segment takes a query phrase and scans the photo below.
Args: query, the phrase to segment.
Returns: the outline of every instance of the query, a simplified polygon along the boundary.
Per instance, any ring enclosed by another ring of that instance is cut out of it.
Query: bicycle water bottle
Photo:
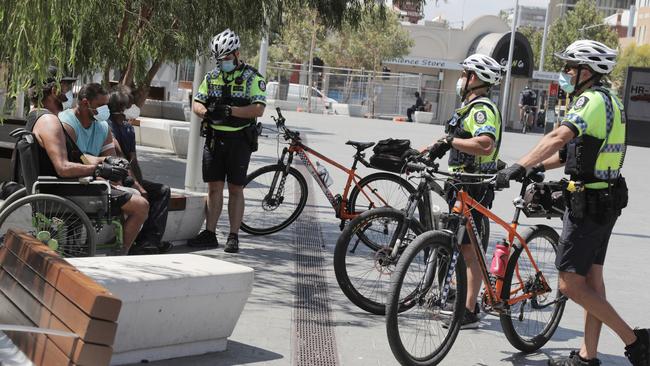
[[[330,186],[333,184],[333,180],[330,175],[325,166],[321,165],[317,160],[316,164],[317,172],[320,178],[328,188]]]
[[[505,274],[506,268],[508,261],[509,253],[508,244],[506,240],[502,238],[502,241],[498,242],[495,249],[492,260],[490,272],[499,278],[503,278]]]

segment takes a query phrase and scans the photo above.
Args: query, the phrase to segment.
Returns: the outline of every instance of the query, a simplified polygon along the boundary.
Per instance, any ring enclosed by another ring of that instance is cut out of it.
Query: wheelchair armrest
[[[38,176],[37,181],[39,181],[45,183],[55,182],[70,183],[74,183],[87,184],[91,182],[95,181],[95,178],[91,176],[82,177],[76,178],[62,178],[51,176]]]

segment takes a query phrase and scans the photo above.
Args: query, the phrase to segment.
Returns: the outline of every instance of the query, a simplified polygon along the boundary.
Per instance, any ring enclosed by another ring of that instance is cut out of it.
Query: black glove
[[[110,181],[115,181],[115,182],[124,180],[128,175],[128,171],[125,167],[115,166],[105,161],[99,164],[98,164],[96,168],[94,173],[94,177],[101,177]]]
[[[223,120],[231,115],[232,111],[230,105],[220,104],[213,104],[208,106],[205,115],[205,117],[211,120],[215,121],[219,121]]]
[[[128,169],[130,168],[130,164],[128,160],[124,158],[112,156],[108,156],[104,161],[114,166],[123,168]]]
[[[542,163],[538,163],[530,169],[527,175],[527,179],[528,178],[532,181],[539,183],[543,181],[545,176],[544,174],[545,170],[545,168],[543,164]]]
[[[514,180],[521,181],[523,177],[525,177],[526,173],[526,169],[522,166],[516,163],[502,170],[497,173],[496,184],[497,188],[508,188],[510,180]]]
[[[442,158],[446,153],[447,151],[451,149],[452,145],[453,137],[451,136],[446,136],[435,143],[429,150],[429,159],[433,160]]]

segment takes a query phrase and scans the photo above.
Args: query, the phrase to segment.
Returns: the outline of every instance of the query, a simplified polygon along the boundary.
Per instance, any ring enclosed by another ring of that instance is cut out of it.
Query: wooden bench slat
[[[35,365],[40,366],[60,365],[62,366],[73,365],[63,352],[42,334],[38,335],[33,333],[17,332],[6,331],[5,333],[12,341]],[[11,324],[16,324],[30,326],[36,326],[26,315],[21,312],[19,308],[0,291],[0,319],[4,322]]]
[[[14,303],[35,323],[40,327],[57,329],[65,331],[72,331],[77,334],[84,341],[101,345],[112,346],[117,329],[117,323],[89,318],[75,306],[62,296],[55,296],[51,311],[44,306],[14,279],[4,268],[0,268],[0,290]],[[53,317],[58,317],[61,322],[53,323]],[[64,324],[63,329],[55,327]]]
[[[168,206],[168,211],[183,211],[186,209],[186,205],[187,197],[179,194],[172,193],[170,199]]]
[[[5,237],[5,246],[22,261],[26,263],[48,283],[54,287],[85,313],[95,318],[110,321],[117,321],[121,305],[121,301],[104,288],[82,273],[77,270],[45,245],[39,243],[34,245],[35,239],[26,234],[17,234],[10,230]]]

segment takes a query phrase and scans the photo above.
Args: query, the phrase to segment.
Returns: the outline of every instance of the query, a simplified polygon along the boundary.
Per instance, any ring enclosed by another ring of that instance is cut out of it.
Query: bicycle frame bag
[[[375,154],[370,157],[369,161],[372,166],[377,169],[397,173],[401,173],[404,163],[401,156],[397,156],[390,154]]]
[[[534,218],[545,218],[562,217],[564,213],[566,205],[564,193],[565,184],[561,182],[543,182],[541,183],[531,183],[527,188],[523,198],[524,202],[523,212],[527,217]]]

